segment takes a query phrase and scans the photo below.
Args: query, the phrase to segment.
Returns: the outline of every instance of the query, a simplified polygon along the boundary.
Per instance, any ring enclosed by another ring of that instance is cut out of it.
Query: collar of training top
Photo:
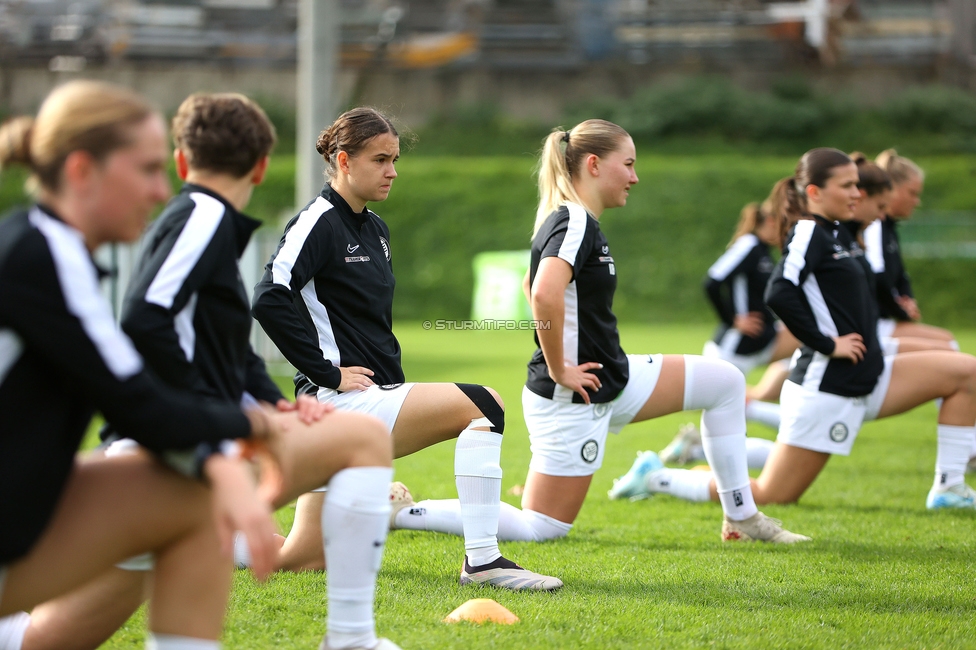
[[[351,219],[359,226],[363,225],[369,218],[369,210],[365,206],[361,212],[354,212],[344,198],[327,183],[320,194],[331,203],[338,210],[341,215]]]
[[[220,201],[225,207],[235,228],[238,258],[242,255],[253,233],[262,225],[261,221],[248,216],[240,212],[221,195],[206,187],[192,183],[185,183],[181,189],[180,194],[188,194],[194,192],[202,193]]]
[[[817,214],[811,214],[812,217],[819,223],[829,228],[835,228],[840,225],[839,221],[827,219],[827,218]]]
[[[73,226],[67,223],[51,207],[39,202],[34,207],[48,216],[60,222],[78,233],[83,239],[83,235]],[[96,271],[99,281],[108,277],[114,275],[114,271],[110,271],[99,265],[90,254],[89,258]]]

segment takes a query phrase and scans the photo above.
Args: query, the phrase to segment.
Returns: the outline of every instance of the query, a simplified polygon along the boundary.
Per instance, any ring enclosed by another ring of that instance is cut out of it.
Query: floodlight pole
[[[335,119],[338,110],[337,83],[339,60],[339,29],[340,21],[338,0],[300,0],[298,22],[297,75],[296,206],[303,206],[320,191],[323,184],[324,162],[315,149],[315,144],[318,134]]]

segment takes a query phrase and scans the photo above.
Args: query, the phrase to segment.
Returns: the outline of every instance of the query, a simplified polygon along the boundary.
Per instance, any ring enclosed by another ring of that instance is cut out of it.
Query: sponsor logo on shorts
[[[647,362],[649,363],[653,363],[654,361],[653,355],[648,355]]]
[[[608,411],[610,407],[610,403],[600,403],[594,405],[593,412],[593,419],[599,419],[605,416]]]
[[[837,443],[841,443],[847,439],[849,432],[847,425],[842,422],[838,422],[831,426],[829,434],[831,440]]]
[[[385,255],[387,261],[391,261],[391,252],[390,248],[389,243],[384,237],[380,236],[379,238],[381,246]]]
[[[347,252],[351,254],[355,252],[355,251],[361,246],[357,245],[354,246],[350,244],[348,245],[347,246]]]
[[[602,253],[605,255],[609,253],[609,246],[607,245],[603,245],[601,251],[602,249]]]
[[[402,386],[404,384],[402,383],[396,383],[384,385],[380,385],[378,389],[388,391],[390,390],[394,390]]]
[[[597,441],[591,439],[584,443],[581,449],[581,456],[584,461],[588,463],[592,463],[597,459],[599,448]]]
[[[370,256],[356,256],[352,257],[344,257],[346,263],[363,262],[370,262]]]

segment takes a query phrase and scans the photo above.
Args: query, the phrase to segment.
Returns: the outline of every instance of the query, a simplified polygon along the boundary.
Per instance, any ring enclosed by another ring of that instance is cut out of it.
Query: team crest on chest
[[[386,238],[380,236],[379,239],[382,248],[387,261],[391,261],[391,252],[389,243]]]

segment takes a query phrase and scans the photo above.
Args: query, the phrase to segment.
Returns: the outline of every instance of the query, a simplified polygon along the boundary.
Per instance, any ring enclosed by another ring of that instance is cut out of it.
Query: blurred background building
[[[631,87],[666,75],[717,72],[758,87],[785,70],[798,70],[828,85],[861,84],[869,94],[920,82],[938,81],[968,88],[976,83],[976,2],[972,0],[813,0],[768,2],[764,0],[338,0],[341,42],[340,90],[344,104],[363,101],[397,106],[405,118],[418,124],[450,104],[492,101],[516,117],[553,118],[580,93],[598,92],[624,96]],[[8,111],[32,109],[56,81],[75,74],[109,78],[135,86],[169,109],[191,90],[233,88],[294,103],[298,0],[0,0],[0,106]]]

